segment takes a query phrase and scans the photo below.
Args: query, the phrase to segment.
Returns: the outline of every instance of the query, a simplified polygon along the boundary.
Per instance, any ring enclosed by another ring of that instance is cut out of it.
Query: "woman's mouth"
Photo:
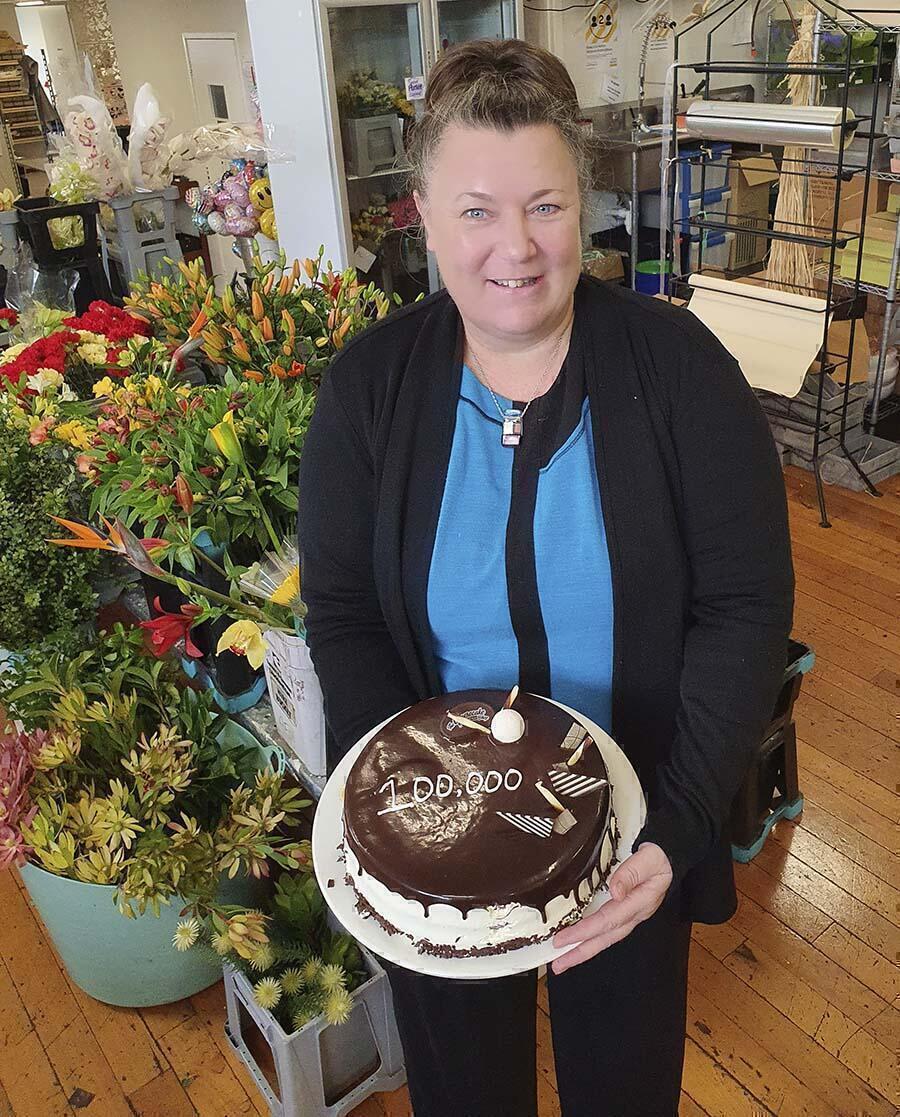
[[[522,277],[495,279],[490,279],[489,282],[493,285],[504,289],[513,290],[532,288],[538,285],[543,277],[539,276],[526,276]]]

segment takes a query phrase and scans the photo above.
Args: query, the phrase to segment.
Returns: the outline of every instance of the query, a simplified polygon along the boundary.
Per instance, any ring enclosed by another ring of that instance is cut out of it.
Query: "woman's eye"
[[[536,207],[535,213],[536,212],[542,215],[551,214],[559,211],[560,207],[557,205],[549,203],[543,203]]]
[[[473,208],[465,211],[464,216],[479,219],[486,215],[486,211],[479,208]]]

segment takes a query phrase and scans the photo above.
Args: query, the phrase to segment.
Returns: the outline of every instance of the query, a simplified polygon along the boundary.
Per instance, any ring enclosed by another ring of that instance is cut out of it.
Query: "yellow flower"
[[[318,976],[318,980],[322,989],[330,993],[346,987],[346,976],[342,967],[337,964],[328,964],[323,966]]]
[[[254,998],[260,1007],[267,1010],[274,1009],[281,1000],[282,992],[281,984],[276,978],[268,977],[260,980],[254,987]]]
[[[300,596],[300,569],[298,564],[286,577],[271,596],[272,603],[290,608]]]
[[[78,346],[76,352],[88,363],[95,366],[103,365],[107,363],[107,350],[104,344],[91,342],[87,342]]]
[[[301,971],[295,966],[284,971],[281,975],[281,983],[284,991],[287,995],[292,996],[300,991],[304,983]]]
[[[221,635],[216,651],[218,655],[227,649],[238,655],[245,655],[251,667],[257,669],[261,666],[264,660],[267,646],[259,627],[254,621],[243,619],[232,623]]]
[[[178,951],[183,952],[191,948],[197,941],[201,930],[201,926],[199,922],[195,917],[182,921],[178,924],[172,940],[173,945]]]
[[[222,421],[210,430],[210,435],[215,446],[227,461],[233,464],[240,464],[243,460],[243,455],[234,424],[234,412],[229,410],[224,417]]]
[[[214,933],[211,938],[211,945],[216,954],[223,957],[228,955],[233,950],[233,945],[227,933]]]
[[[135,353],[128,349],[124,349],[118,356],[117,361],[118,366],[123,367],[129,367],[134,364],[135,358]]]
[[[55,389],[60,387],[64,382],[64,378],[60,372],[51,368],[42,367],[38,369],[36,374],[28,376],[27,381],[28,388],[40,394],[42,394],[49,389]]]
[[[88,450],[91,446],[91,437],[89,431],[81,421],[73,419],[59,425],[54,428],[52,433],[55,438],[81,450]]]
[[[162,380],[154,374],[150,374],[147,378],[144,387],[145,395],[148,400],[162,390],[164,386]]]
[[[9,347],[0,355],[0,364],[6,364],[13,360],[27,348],[29,343],[19,343]]]
[[[94,397],[105,396],[111,396],[115,390],[115,385],[112,379],[107,376],[95,382],[92,389]]]
[[[349,1017],[353,1007],[353,1003],[350,993],[344,988],[338,988],[330,992],[325,1002],[323,1013],[329,1024],[338,1025],[345,1023]]]

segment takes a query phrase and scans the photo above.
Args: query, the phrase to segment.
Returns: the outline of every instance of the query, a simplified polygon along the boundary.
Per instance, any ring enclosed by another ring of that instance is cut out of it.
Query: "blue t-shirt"
[[[507,526],[512,512],[514,455],[522,451],[501,445],[501,419],[490,391],[464,366],[453,441],[429,574],[427,608],[437,665],[445,692],[480,687],[508,689],[520,680],[520,649],[510,608],[509,581],[517,572],[507,567]],[[585,397],[573,428],[538,471],[533,511],[533,552],[539,610],[546,634],[551,683],[549,696],[575,708],[609,731],[611,724],[613,609],[610,564],[595,461],[590,413]],[[498,397],[501,409],[512,406],[511,401]],[[527,418],[523,442],[530,436]]]

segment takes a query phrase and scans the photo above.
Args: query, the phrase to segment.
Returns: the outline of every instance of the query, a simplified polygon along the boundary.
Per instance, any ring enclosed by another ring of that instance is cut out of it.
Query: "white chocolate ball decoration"
[[[515,709],[505,708],[500,710],[493,716],[490,726],[491,734],[498,743],[514,743],[520,740],[525,732],[525,722],[521,714]]]

